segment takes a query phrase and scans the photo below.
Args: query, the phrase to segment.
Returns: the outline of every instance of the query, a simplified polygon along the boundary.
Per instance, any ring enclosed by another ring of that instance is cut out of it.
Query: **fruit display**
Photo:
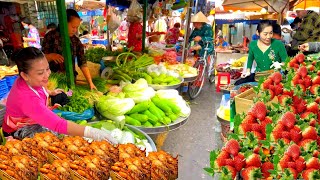
[[[254,88],[261,96],[255,100],[255,103],[247,113],[240,114],[236,115],[234,122],[234,132],[228,135],[228,140],[222,149],[210,152],[210,167],[204,169],[211,175],[220,173],[220,179],[234,179],[238,176],[245,180],[262,179],[300,179],[311,180],[320,179],[320,161],[319,157],[320,141],[320,134],[319,127],[320,123],[319,104],[320,100],[317,88],[320,84],[317,80],[319,73],[317,69],[312,67],[317,67],[318,59],[306,58],[303,54],[299,54],[286,62],[288,74],[283,75],[279,72],[275,72],[264,80],[259,82],[258,88]],[[273,98],[277,98],[280,104],[265,104]]]
[[[197,69],[191,66],[184,64],[178,64],[172,65],[164,64],[167,69],[168,70],[172,70],[178,74],[180,75],[178,76],[185,78],[194,77],[198,75],[198,73]]]
[[[243,67],[247,60],[247,56],[244,56],[239,59],[235,60],[231,60],[231,67]]]

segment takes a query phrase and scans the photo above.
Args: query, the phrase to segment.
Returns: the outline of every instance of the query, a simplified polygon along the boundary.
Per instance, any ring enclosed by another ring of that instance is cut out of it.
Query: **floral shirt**
[[[34,47],[40,49],[41,49],[40,40],[40,38],[38,30],[34,27],[30,28],[30,29],[28,33],[28,36],[26,37],[30,38],[34,38],[37,40],[35,41],[28,41],[28,46],[30,47]]]
[[[248,57],[247,68],[252,68],[253,61],[255,61],[257,65],[256,70],[258,72],[269,70],[271,69],[270,67],[273,63],[274,61],[283,62],[285,61],[288,56],[285,48],[283,43],[280,41],[272,38],[270,47],[263,53],[258,46],[258,40],[255,40],[250,43],[249,48],[249,53]]]
[[[52,53],[56,53],[62,55],[62,42],[60,33],[57,27],[57,29],[51,31],[46,34],[43,40],[42,47],[43,45],[43,53],[48,54]],[[86,66],[87,61],[86,60],[84,54],[84,48],[81,42],[78,37],[74,36],[73,35],[70,39],[71,45],[70,43],[72,56],[73,69],[76,76],[75,63],[77,57],[77,62],[79,67]],[[49,63],[51,71],[56,72],[64,72],[65,68],[64,63],[60,64],[56,64],[53,60]]]
[[[196,36],[200,36],[202,40],[199,43],[199,44],[202,48],[199,54],[201,56],[205,55],[204,54],[205,42],[209,40],[212,41],[209,44],[208,49],[209,47],[208,54],[212,54],[213,52],[213,31],[211,26],[205,23],[201,28],[202,29],[194,29],[192,33],[189,38],[189,42],[191,42]]]
[[[129,27],[128,38],[128,48],[134,47],[133,51],[142,51],[142,38],[136,38],[136,35],[142,35],[143,26],[142,25],[140,22],[133,22],[135,23],[131,23]]]
[[[176,43],[178,40],[180,33],[180,32],[179,28],[172,28],[170,29],[169,29],[166,35],[166,43],[169,44],[176,44]]]

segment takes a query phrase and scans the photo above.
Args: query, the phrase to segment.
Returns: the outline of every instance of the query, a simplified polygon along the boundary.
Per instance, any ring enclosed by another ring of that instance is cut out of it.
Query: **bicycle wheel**
[[[197,61],[194,67],[198,69],[199,74],[196,80],[192,82],[189,82],[188,87],[188,92],[190,99],[195,99],[200,93],[202,89],[204,82],[205,75],[204,75],[205,70],[205,66],[204,62],[198,61]]]
[[[208,79],[210,83],[210,84],[214,84],[215,80],[215,76],[213,71],[209,76]]]

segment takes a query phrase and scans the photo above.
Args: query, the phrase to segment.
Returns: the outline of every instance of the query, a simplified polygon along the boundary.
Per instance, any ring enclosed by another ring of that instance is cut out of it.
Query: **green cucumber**
[[[154,126],[158,121],[159,119],[153,114],[148,110],[147,110],[142,113],[148,116],[148,121],[152,123]]]
[[[153,127],[152,123],[151,123],[148,121],[147,121],[142,125],[145,127]]]
[[[146,122],[147,120],[148,122],[148,116],[147,115],[134,113],[135,114],[131,114],[129,115],[130,117],[139,121],[142,123]]]
[[[127,114],[130,114],[143,112],[149,109],[150,105],[150,102],[152,101],[146,101],[139,103],[134,106]]]
[[[125,116],[125,122],[128,124],[135,126],[141,126],[141,122],[140,121],[133,118],[129,116]]]

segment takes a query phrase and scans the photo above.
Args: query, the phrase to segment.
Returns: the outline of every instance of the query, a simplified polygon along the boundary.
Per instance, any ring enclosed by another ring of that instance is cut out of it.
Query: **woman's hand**
[[[92,83],[90,83],[90,89],[93,90],[97,90],[96,86]]]
[[[55,96],[65,91],[62,89],[54,89],[56,90],[51,91],[49,95],[51,96]]]
[[[250,69],[248,70],[246,70],[246,72],[241,74],[241,78],[245,78],[249,76],[250,76],[251,72],[250,73]]]
[[[58,64],[65,62],[64,61],[64,57],[62,55],[55,53],[49,53],[51,54],[46,54],[46,57],[49,62],[52,61],[53,61]]]
[[[118,144],[117,140],[111,136],[112,135],[108,133],[102,130],[101,130],[87,126],[86,126],[84,130],[84,136],[88,138],[92,138],[92,139],[100,141],[102,140],[106,140],[113,144]]]
[[[196,36],[194,39],[194,41],[198,42],[202,40],[203,39],[199,36]]]
[[[308,43],[304,43],[304,44],[298,46],[298,48],[299,50],[304,52],[305,51],[309,51],[309,44]]]

